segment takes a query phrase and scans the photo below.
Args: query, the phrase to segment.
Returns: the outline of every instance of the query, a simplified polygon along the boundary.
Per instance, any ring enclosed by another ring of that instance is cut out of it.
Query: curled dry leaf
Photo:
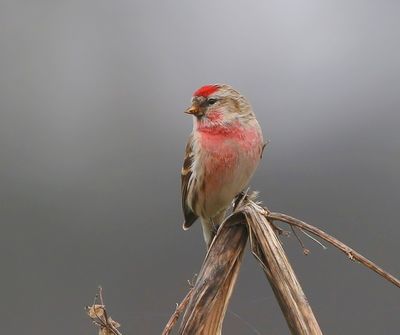
[[[88,306],[86,309],[88,314],[90,318],[95,319],[100,319],[103,321],[105,321],[104,313],[105,311],[105,305],[95,304],[91,306]]]
[[[99,335],[113,335],[118,334],[118,331],[115,330],[120,327],[120,324],[112,319],[111,317],[108,317],[106,321],[106,315],[105,306],[100,304],[94,304],[94,305],[86,307],[86,310],[88,315],[94,322],[99,328]]]

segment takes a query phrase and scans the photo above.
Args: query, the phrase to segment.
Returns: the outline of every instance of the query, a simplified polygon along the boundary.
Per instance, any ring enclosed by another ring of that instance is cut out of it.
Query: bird
[[[187,142],[181,175],[181,186],[182,206],[184,218],[183,229],[188,230],[196,220],[200,217],[204,239],[208,249],[219,226],[223,222],[227,210],[236,196],[245,189],[259,164],[265,146],[262,131],[251,106],[248,100],[230,85],[224,84],[212,84],[200,87],[193,94],[190,107],[185,112],[193,117],[193,129]]]

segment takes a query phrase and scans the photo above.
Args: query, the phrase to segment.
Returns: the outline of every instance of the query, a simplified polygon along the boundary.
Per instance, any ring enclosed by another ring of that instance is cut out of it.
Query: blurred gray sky
[[[396,1],[142,1],[0,1],[0,155],[0,197],[1,325],[3,334],[96,334],[82,308],[91,302],[98,284],[102,284],[110,312],[123,326],[123,334],[158,334],[187,289],[187,282],[198,270],[205,252],[198,223],[188,232],[181,231],[180,182],[179,174],[185,141],[191,129],[191,119],[183,114],[195,89],[204,84],[218,82],[230,83],[250,99],[266,136],[271,142],[251,186],[261,192],[260,198],[273,210],[286,212],[319,226],[354,247],[394,274],[400,277],[398,208],[400,197],[400,3]],[[293,237],[284,242],[302,284],[325,334],[397,334],[400,291],[330,247],[326,252],[306,239],[312,254],[305,258]],[[288,330],[262,271],[251,257],[247,256],[225,322],[225,334],[255,334],[248,324],[263,334],[289,334]]]

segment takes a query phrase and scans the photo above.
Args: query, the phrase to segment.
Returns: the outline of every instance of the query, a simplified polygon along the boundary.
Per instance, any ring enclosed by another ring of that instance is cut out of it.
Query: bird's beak
[[[187,114],[193,115],[198,117],[203,115],[203,113],[200,108],[200,106],[196,105],[192,105],[192,106],[188,108],[185,112]]]

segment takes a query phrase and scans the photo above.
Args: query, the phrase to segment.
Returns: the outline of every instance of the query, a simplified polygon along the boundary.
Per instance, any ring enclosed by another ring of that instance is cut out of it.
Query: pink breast
[[[200,134],[200,144],[203,150],[203,167],[206,193],[216,193],[225,191],[228,193],[240,192],[241,189],[235,190],[233,183],[238,183],[238,189],[244,183],[248,183],[248,178],[252,175],[258,163],[260,155],[260,142],[261,140],[259,132],[255,129],[251,129],[245,128],[238,124],[236,124],[231,127],[215,127],[203,129],[198,129]],[[235,196],[236,194],[232,195],[228,194],[225,196]]]
[[[253,150],[260,151],[261,136],[258,129],[242,127],[238,122],[228,127],[221,126],[207,127],[198,127],[197,130],[200,135],[200,144],[203,149],[210,152],[219,152],[222,158],[226,153],[228,157],[232,154],[230,149],[237,149],[233,151],[248,150]]]

